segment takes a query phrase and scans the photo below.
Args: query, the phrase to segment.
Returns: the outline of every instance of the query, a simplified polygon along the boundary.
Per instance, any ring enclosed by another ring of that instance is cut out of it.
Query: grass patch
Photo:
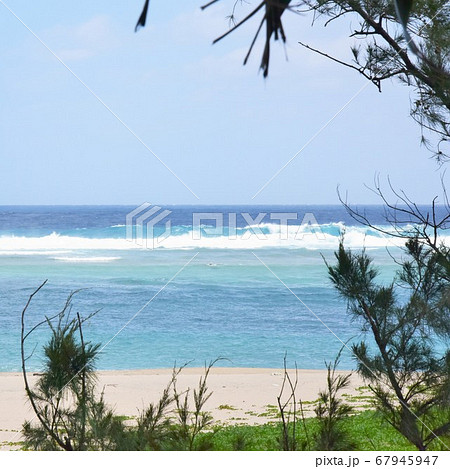
[[[242,450],[253,451],[273,451],[280,450],[280,425],[276,423],[268,423],[263,425],[246,425],[248,424],[217,426],[212,431],[199,437],[208,441],[211,449],[221,451]],[[372,410],[368,410],[355,415],[347,417],[343,423],[344,428],[348,431],[350,439],[355,446],[355,450],[370,451],[377,451],[386,450],[393,451],[416,450],[403,436],[394,429],[378,414]],[[317,418],[308,418],[305,423],[309,434],[312,435],[318,430]],[[301,428],[298,435],[299,448],[305,447],[306,441],[304,432]],[[444,449],[436,447],[435,449]]]
[[[222,404],[224,405],[219,405],[218,410],[226,410],[233,411],[237,410],[236,408],[232,406],[227,404]]]

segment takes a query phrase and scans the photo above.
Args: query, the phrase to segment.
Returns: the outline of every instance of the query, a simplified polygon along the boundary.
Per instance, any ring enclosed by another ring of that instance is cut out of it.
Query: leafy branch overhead
[[[350,36],[357,42],[351,47],[351,61],[339,58],[299,41],[300,45],[357,72],[369,80],[381,91],[382,82],[394,77],[413,89],[410,112],[414,120],[420,125],[423,143],[434,155],[439,163],[448,158],[450,135],[450,3],[446,0],[299,0],[294,2],[290,0],[263,0],[241,19],[237,19],[236,9],[243,0],[230,0],[231,8],[230,20],[232,25],[228,31],[215,39],[214,43],[220,41],[261,12],[261,16],[247,54],[243,60],[246,64],[261,31],[265,25],[265,42],[260,66],[266,78],[269,72],[271,41],[280,39],[285,42],[287,37],[282,21],[284,11],[312,15],[313,24],[322,19],[325,26],[340,18],[359,23]],[[145,26],[150,0],[146,0],[135,30]],[[204,9],[222,0],[212,0],[200,8]]]
[[[286,9],[292,8],[291,4],[291,0],[264,0],[242,20],[236,23],[234,11],[238,2],[234,3],[233,11],[230,18],[234,25],[230,30],[213,41],[214,44],[222,39],[245,23],[263,8],[264,14],[260,22],[257,30],[244,61],[244,66],[248,60],[264,23],[266,28],[266,36],[264,49],[260,67],[263,71],[263,75],[266,79],[268,75],[270,56],[270,42],[273,36],[275,41],[281,38],[284,43],[286,42],[286,37],[281,18]],[[203,6],[202,9],[204,9],[220,0],[215,0]]]
[[[359,0],[332,1],[328,0],[302,0],[306,10],[314,14],[314,18],[324,18],[326,26],[338,18],[358,19],[358,25],[350,35],[357,41],[351,48],[352,58],[350,62],[336,58],[302,43],[301,45],[356,71],[376,85],[381,92],[381,82],[395,77],[408,86],[414,88],[410,111],[413,118],[420,126],[422,134],[422,141],[441,163],[448,157],[448,145],[450,134],[450,77],[449,72],[450,40],[450,6],[446,0],[434,0],[430,1],[380,0],[375,1]]]

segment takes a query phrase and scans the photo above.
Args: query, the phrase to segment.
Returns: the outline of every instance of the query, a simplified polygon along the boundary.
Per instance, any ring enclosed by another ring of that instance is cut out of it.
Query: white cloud
[[[76,60],[83,60],[94,57],[114,47],[118,42],[117,35],[109,18],[104,15],[96,16],[83,23],[73,26],[65,26],[59,25],[46,32],[45,35],[54,46],[55,53],[63,60],[73,61]]]
[[[171,38],[175,41],[187,41],[192,42],[211,43],[217,37],[227,31],[229,24],[226,17],[230,14],[229,6],[222,4],[218,4],[204,10],[197,8],[193,10],[177,16],[166,26],[169,29]]]

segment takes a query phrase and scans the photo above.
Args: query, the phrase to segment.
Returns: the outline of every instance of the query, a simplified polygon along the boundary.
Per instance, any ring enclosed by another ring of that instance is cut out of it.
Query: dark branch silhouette
[[[146,0],[142,11],[135,28],[135,32],[137,32],[141,27],[145,27],[146,21],[149,5],[149,0]]]

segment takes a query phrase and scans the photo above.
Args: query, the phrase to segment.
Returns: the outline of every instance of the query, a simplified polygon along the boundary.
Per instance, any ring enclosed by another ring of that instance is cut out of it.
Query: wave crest
[[[148,248],[179,250],[186,249],[245,249],[284,248],[293,249],[300,248],[314,250],[335,249],[338,245],[341,235],[344,231],[346,246],[353,248],[380,248],[402,245],[404,240],[381,234],[375,230],[364,227],[346,226],[342,223],[335,223],[320,225],[295,225],[281,226],[277,224],[268,223],[238,228],[234,231],[220,232],[215,228],[206,226],[201,229],[193,230],[186,227],[173,227],[170,233],[157,232],[154,238],[135,241],[126,239],[124,232],[123,237],[107,237],[108,233],[101,232],[103,237],[89,237],[62,235],[55,232],[49,235],[38,237],[14,236],[0,236],[0,255],[43,255],[68,254],[79,251],[127,251]],[[67,261],[71,256],[59,256],[56,260]],[[442,241],[446,243],[450,240],[449,236],[442,236]],[[72,257],[72,262],[77,261]]]

